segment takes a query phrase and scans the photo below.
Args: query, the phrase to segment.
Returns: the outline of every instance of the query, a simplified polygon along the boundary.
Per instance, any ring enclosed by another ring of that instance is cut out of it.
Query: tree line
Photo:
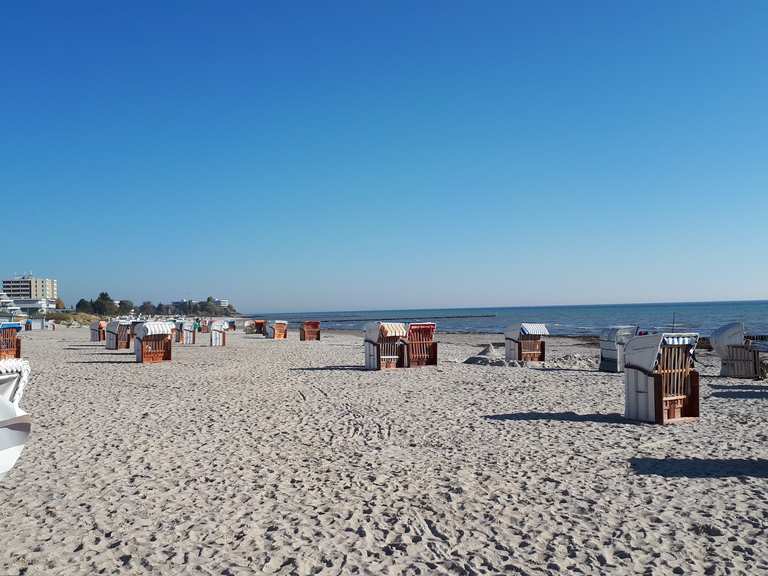
[[[121,300],[117,305],[107,292],[101,292],[95,300],[87,300],[82,298],[76,303],[75,312],[92,314],[103,316],[121,316],[133,314],[152,315],[176,315],[199,316],[230,316],[238,314],[233,306],[220,306],[216,304],[213,298],[209,296],[205,301],[195,302],[185,302],[178,305],[158,303],[156,305],[149,301],[144,301],[137,307],[131,300]]]

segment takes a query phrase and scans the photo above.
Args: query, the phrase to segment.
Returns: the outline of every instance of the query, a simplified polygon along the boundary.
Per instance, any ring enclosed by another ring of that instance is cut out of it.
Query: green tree
[[[81,313],[93,314],[94,312],[93,306],[93,302],[81,298],[76,305],[76,312]]]
[[[133,302],[129,300],[121,300],[118,306],[118,313],[121,315],[129,315],[134,308]]]
[[[102,292],[93,303],[93,309],[94,313],[103,316],[113,316],[117,314],[118,308],[108,293]]]
[[[155,308],[151,301],[144,301],[140,306],[138,312],[144,315],[151,315],[155,313]]]
[[[65,309],[66,307],[64,302],[61,298],[57,298],[55,302],[55,308],[58,310]]]
[[[160,315],[168,315],[170,312],[170,306],[159,302],[155,308],[155,314]]]

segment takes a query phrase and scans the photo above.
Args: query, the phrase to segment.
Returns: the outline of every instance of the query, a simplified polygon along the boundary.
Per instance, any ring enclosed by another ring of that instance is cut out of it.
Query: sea
[[[768,334],[768,300],[751,301],[585,305],[518,307],[426,309],[283,313],[249,313],[247,317],[286,321],[295,326],[303,320],[320,320],[324,329],[361,330],[367,322],[380,320],[405,322],[428,321],[437,323],[438,331],[466,333],[501,333],[507,326],[521,322],[546,323],[550,334],[568,336],[597,336],[603,328],[615,325],[637,325],[647,331],[693,331],[705,336],[718,327],[734,321],[743,322],[748,334]]]

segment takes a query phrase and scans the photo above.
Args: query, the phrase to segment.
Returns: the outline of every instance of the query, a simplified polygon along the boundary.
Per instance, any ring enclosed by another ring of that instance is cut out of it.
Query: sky
[[[640,302],[768,298],[768,73],[768,3],[760,1],[697,2],[358,2],[8,3],[0,23],[0,206],[12,229],[2,236],[0,276],[28,272],[57,279],[66,304],[107,291],[114,297],[159,302],[209,296],[229,298],[240,311],[302,311]]]

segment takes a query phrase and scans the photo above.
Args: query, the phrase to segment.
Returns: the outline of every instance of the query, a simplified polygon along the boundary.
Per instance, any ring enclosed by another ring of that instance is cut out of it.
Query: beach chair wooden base
[[[764,377],[761,370],[759,351],[749,349],[745,346],[727,346],[728,352],[727,357],[722,359],[720,376],[734,378],[760,380]]]
[[[320,341],[320,329],[306,329],[302,327],[300,330],[300,341]]]
[[[287,339],[287,326],[285,325],[275,324],[273,327],[274,332],[273,333],[273,339],[278,340],[282,340]]]
[[[600,360],[599,369],[600,372],[608,372],[617,373],[623,371],[623,366],[620,367],[617,358],[609,358],[601,356]]]
[[[437,365],[438,353],[438,342],[406,342],[407,359],[406,364],[409,367],[420,367]]]
[[[141,339],[136,339],[136,345],[141,347],[137,358],[137,362],[142,363],[157,363],[165,361],[170,361],[172,358],[172,352],[171,339],[169,335],[148,335]]]
[[[523,362],[545,362],[546,353],[545,355],[546,347],[545,341],[538,336],[521,335],[518,344],[518,358]]]
[[[217,330],[212,330],[210,338],[210,346],[215,347],[221,347],[226,346],[227,334],[226,332]]]
[[[385,342],[383,348],[381,344],[369,342],[365,342],[366,368],[370,370],[385,370],[405,367],[405,357],[406,353],[403,344],[395,339],[395,342]]]

